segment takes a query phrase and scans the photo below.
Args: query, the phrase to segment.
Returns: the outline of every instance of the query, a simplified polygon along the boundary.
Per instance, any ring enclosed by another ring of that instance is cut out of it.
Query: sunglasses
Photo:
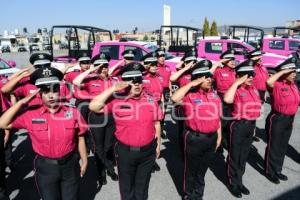
[[[39,86],[41,92],[47,93],[51,92],[55,93],[60,91],[60,85],[58,84],[54,84],[50,85],[43,85]]]
[[[125,57],[123,58],[130,61],[134,60],[134,57]]]
[[[126,78],[122,78],[123,81],[132,81],[132,83],[136,84],[134,83],[142,84],[143,80],[144,79],[140,76],[136,77],[132,77]]]
[[[101,65],[102,68],[108,68],[109,65],[107,63],[105,64],[95,64],[94,67],[96,67],[100,65]]]
[[[37,69],[42,68],[46,68],[51,66],[50,62],[49,64],[47,64],[35,65],[33,66]]]
[[[203,73],[205,74],[200,74],[192,76],[192,80],[193,80],[204,77],[207,79],[207,78],[211,78],[214,76],[210,73]]]
[[[248,75],[248,77],[255,77],[256,73],[254,71],[250,71],[248,72],[239,72],[238,75],[241,76]]]
[[[151,66],[156,67],[157,67],[157,62],[152,62],[148,64]]]
[[[80,64],[91,64],[91,62],[89,61],[80,61]]]
[[[185,65],[192,63],[195,64],[196,62],[196,60],[192,60],[184,62]]]

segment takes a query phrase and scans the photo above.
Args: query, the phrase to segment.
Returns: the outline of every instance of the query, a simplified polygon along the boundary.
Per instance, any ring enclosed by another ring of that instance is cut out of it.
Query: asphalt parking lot
[[[263,161],[266,144],[266,135],[264,129],[265,119],[270,110],[269,104],[265,104],[262,111],[262,115],[257,122],[257,136],[261,138],[260,142],[254,142],[251,150],[243,179],[244,184],[249,188],[250,192],[249,196],[244,195],[242,199],[249,200],[266,200],[270,199],[283,200],[300,200],[300,112],[299,110],[295,119],[293,132],[291,137],[287,154],[284,164],[283,173],[289,177],[289,180],[276,185],[268,181],[263,175]],[[149,199],[154,200],[181,199],[183,163],[180,157],[177,138],[176,125],[168,114],[165,127],[168,138],[162,141],[162,145],[161,158],[157,161],[162,169],[158,172],[152,174],[149,191]],[[32,200],[39,199],[32,170],[32,162],[34,157],[28,137],[24,131],[20,131],[15,134],[13,143],[14,151],[15,171],[8,175],[8,191],[11,199],[21,200],[28,199]],[[217,154],[210,167],[206,175],[206,184],[205,188],[204,199],[211,200],[227,200],[234,199],[226,187],[225,159],[227,155],[225,151],[224,156]],[[90,156],[88,172],[81,181],[81,188],[80,195],[82,200],[90,200],[95,199],[100,200],[107,200],[120,199],[118,188],[118,182],[112,182],[108,176],[108,184],[101,188],[97,187],[96,174],[95,167],[93,161],[93,156]],[[2,54],[1,57],[7,60],[16,60],[18,68],[28,65],[29,53],[20,53]]]

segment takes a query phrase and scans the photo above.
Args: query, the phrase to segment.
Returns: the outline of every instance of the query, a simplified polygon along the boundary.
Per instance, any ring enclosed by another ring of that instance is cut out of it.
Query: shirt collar
[[[48,112],[49,114],[49,110],[46,105],[43,104],[41,108],[41,115],[47,113]],[[59,112],[61,109],[66,110],[66,107],[61,104],[59,104],[59,107],[55,113]]]

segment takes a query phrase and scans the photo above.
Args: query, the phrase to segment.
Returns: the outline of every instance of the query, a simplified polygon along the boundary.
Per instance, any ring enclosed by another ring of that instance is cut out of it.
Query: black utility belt
[[[237,122],[248,124],[255,124],[256,122],[256,120],[240,119],[238,120],[234,120]]]
[[[59,165],[63,165],[69,161],[76,155],[74,151],[67,154],[67,155],[61,158],[55,159],[49,158],[42,156],[38,155],[38,158],[42,161],[48,164]]]
[[[283,114],[274,110],[271,111],[271,112],[276,115],[288,118],[294,118],[295,115],[289,115]]]
[[[187,127],[186,130],[187,128],[187,132],[188,130],[190,134],[195,136],[200,137],[206,136],[207,137],[212,137],[215,133],[216,135],[216,132],[206,133],[201,132],[192,130],[191,128]]]
[[[155,146],[157,140],[156,139],[152,140],[149,144],[139,147],[134,147],[123,143],[119,141],[118,142],[119,146],[128,150],[128,151],[137,152],[142,152],[147,151],[151,149]]]

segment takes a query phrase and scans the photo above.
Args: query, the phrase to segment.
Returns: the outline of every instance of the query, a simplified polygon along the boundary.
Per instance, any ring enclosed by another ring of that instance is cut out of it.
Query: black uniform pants
[[[113,145],[115,142],[114,131],[115,133],[115,125],[114,120],[111,114],[99,114],[92,112],[89,115],[89,120],[88,118],[90,130],[93,137],[94,145],[94,151],[96,159],[98,159],[102,162],[96,162],[97,167],[100,174],[103,170],[107,169],[111,171],[114,171],[113,159]]]
[[[5,167],[6,169],[5,159],[4,142],[4,138],[5,134],[3,129],[0,129],[0,190],[3,189],[5,189]]]
[[[229,131],[230,124],[232,120],[231,118],[232,116],[232,104],[228,104],[223,101],[223,96],[222,98],[222,109],[223,115],[221,121],[222,139],[222,143],[221,143],[224,148],[228,149],[228,140],[230,129]]]
[[[37,188],[40,195],[43,200],[77,200],[78,198],[79,184],[80,174],[79,157],[77,153],[72,153],[68,159],[62,163],[58,164],[53,162],[53,160],[46,159],[43,157],[37,155],[34,161],[35,175],[35,179]]]
[[[259,94],[262,104],[265,102],[265,95],[266,91],[260,90],[258,90]]]
[[[84,101],[76,99],[76,100],[75,104],[78,110],[86,122],[88,122],[89,112],[90,112],[89,107],[89,103],[88,101]],[[93,143],[91,134],[88,131],[86,135],[85,133],[84,136],[85,139],[88,152],[92,151],[93,149]]]
[[[201,200],[203,196],[205,182],[204,180],[206,172],[207,171],[209,162],[214,154],[216,145],[217,137],[217,133],[209,134],[203,134],[195,132],[190,131],[186,131],[184,139],[185,154],[184,163],[184,183],[183,187],[184,195],[184,199]]]
[[[228,141],[229,146],[227,160],[227,175],[230,185],[237,186],[242,186],[242,177],[245,171],[246,162],[249,154],[253,136],[256,125],[255,120],[249,121],[251,120],[236,120],[231,122],[230,126],[229,143]]]
[[[292,132],[293,126],[294,116],[289,116],[277,113],[271,112],[266,119],[266,123],[265,128],[267,135],[267,141],[268,141],[265,153],[265,172],[272,175],[276,173],[281,173],[285,155],[287,150],[290,137]]]
[[[183,107],[179,105],[174,105],[172,108],[172,116],[175,121],[177,125],[177,135],[179,147],[181,153],[183,153],[184,147],[184,118]]]
[[[152,168],[155,162],[156,156],[156,146],[157,144],[155,139],[151,144],[147,145],[141,149],[134,148],[130,148],[129,146],[117,142],[115,146],[115,155],[118,169],[119,181],[120,194],[122,200],[144,200],[148,199],[148,191]]]

